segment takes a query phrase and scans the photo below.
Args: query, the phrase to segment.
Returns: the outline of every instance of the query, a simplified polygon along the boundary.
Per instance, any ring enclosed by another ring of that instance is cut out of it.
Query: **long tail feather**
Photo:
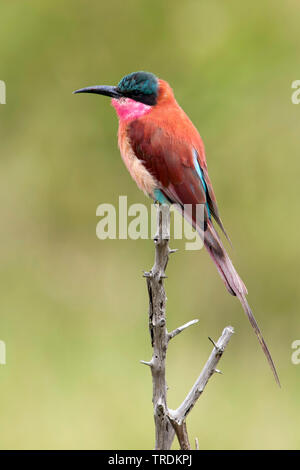
[[[237,296],[255,332],[264,353],[268,361],[276,381],[280,387],[280,383],[276,369],[270,353],[258,325],[246,299],[247,290],[243,282],[236,271],[229,257],[224,248],[220,239],[211,222],[208,222],[208,226],[204,238],[204,244],[215,264],[224,282],[226,287],[231,294]]]
[[[247,315],[252,326],[257,336],[259,342],[266,357],[268,361],[276,381],[280,388],[280,383],[278,375],[273,361],[269,350],[266,344],[259,327],[254,316],[248,303],[245,297],[246,296],[238,296],[239,299],[242,305],[244,310]]]

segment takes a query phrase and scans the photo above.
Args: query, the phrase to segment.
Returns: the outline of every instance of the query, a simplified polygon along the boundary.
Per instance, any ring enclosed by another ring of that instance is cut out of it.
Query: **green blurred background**
[[[212,349],[207,336],[217,339],[225,325],[232,324],[237,330],[220,365],[224,375],[215,375],[188,419],[191,440],[197,435],[201,449],[299,448],[300,367],[291,363],[291,342],[300,338],[299,309],[299,230],[300,106],[291,104],[291,82],[300,78],[299,58],[300,42],[299,32],[300,8],[298,0],[272,1],[256,0],[247,5],[239,1],[120,0],[26,1],[2,2],[0,8],[0,78],[7,84],[7,105],[0,105],[0,198],[1,202],[0,299],[1,312],[0,339],[6,342],[8,364],[0,366],[0,445],[2,449],[50,448],[153,449],[152,389],[150,372],[138,362],[151,358],[147,321],[148,298],[142,271],[153,266],[153,244],[146,240],[99,241],[95,236],[97,205],[104,202],[117,204],[119,195],[128,195],[128,203],[149,203],[126,172],[117,147],[117,118],[107,99],[88,95],[75,96],[70,92],[79,87],[96,84],[116,84],[123,75],[138,70],[149,70],[170,82],[178,100],[199,129],[205,143],[209,169],[225,225],[235,247],[229,251],[249,290],[249,300],[272,352],[283,387],[277,388],[264,356],[238,301],[228,294],[206,252],[184,251],[184,242],[173,241],[172,246],[181,249],[169,262],[167,285],[169,330],[198,316],[199,323],[174,340],[169,349],[167,368],[170,407],[176,407],[187,393]]]

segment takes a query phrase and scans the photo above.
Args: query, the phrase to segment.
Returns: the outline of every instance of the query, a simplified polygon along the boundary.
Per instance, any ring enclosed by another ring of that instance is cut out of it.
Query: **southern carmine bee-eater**
[[[257,336],[278,384],[279,380],[272,358],[248,303],[246,299],[247,289],[234,267],[214,227],[212,219],[217,223],[228,239],[219,214],[216,198],[208,173],[203,142],[196,128],[176,101],[171,87],[166,81],[159,79],[152,73],[140,71],[129,74],[122,79],[117,86],[93,86],[77,90],[73,93],[93,93],[111,97],[112,104],[116,111],[119,119],[118,141],[121,155],[129,172],[140,189],[154,200],[163,203],[174,203],[183,208],[186,204],[195,207],[199,204],[204,205],[204,244],[230,294],[237,296]],[[203,227],[197,227],[196,211],[192,210],[192,224],[203,234]]]

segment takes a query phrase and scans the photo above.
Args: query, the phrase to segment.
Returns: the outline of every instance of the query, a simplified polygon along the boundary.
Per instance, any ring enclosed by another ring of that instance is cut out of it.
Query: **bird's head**
[[[153,74],[148,72],[140,71],[138,72],[134,72],[122,78],[117,86],[91,86],[77,90],[73,93],[93,93],[108,96],[112,98],[112,103],[116,110],[120,119],[135,119],[150,111],[158,102],[162,85],[167,83],[160,80]]]
[[[97,86],[99,85],[84,88],[77,90],[73,93],[93,93],[112,97],[113,99],[129,98],[147,105],[152,106],[156,104],[158,95],[159,83],[158,79],[154,74],[147,72],[139,71],[127,75],[121,79],[117,86]]]

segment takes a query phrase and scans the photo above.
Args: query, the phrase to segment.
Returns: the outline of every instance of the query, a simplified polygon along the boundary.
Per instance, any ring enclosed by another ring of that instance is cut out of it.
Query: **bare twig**
[[[209,358],[195,383],[185,399],[179,407],[175,410],[169,410],[169,414],[172,420],[176,421],[178,424],[182,424],[200,396],[202,394],[207,383],[210,378],[214,373],[219,371],[216,367],[234,331],[233,327],[229,326],[224,329],[222,334],[211,353]]]
[[[141,363],[148,366],[152,367],[152,361],[148,361],[140,360],[140,364]]]
[[[167,402],[167,387],[165,373],[166,355],[169,340],[173,338],[190,326],[195,324],[199,320],[193,320],[168,333],[166,325],[166,294],[164,288],[165,271],[169,260],[169,254],[177,251],[169,249],[169,238],[170,216],[169,207],[165,205],[160,205],[157,211],[157,232],[154,238],[155,244],[155,262],[150,272],[143,272],[146,279],[149,297],[149,328],[153,353],[151,361],[139,361],[151,368],[153,388],[153,404],[155,427],[155,450],[170,450],[176,432],[181,449],[191,449],[186,424],[186,418],[204,389],[210,377],[216,372],[220,372],[216,367],[233,333],[233,327],[226,327],[216,344],[212,341],[214,348],[198,379],[181,405],[175,410],[168,409]],[[200,448],[196,439],[196,449]]]
[[[168,334],[168,339],[170,340],[176,336],[187,328],[195,324],[200,320],[196,319],[191,321],[190,321],[181,326],[169,333]]]

